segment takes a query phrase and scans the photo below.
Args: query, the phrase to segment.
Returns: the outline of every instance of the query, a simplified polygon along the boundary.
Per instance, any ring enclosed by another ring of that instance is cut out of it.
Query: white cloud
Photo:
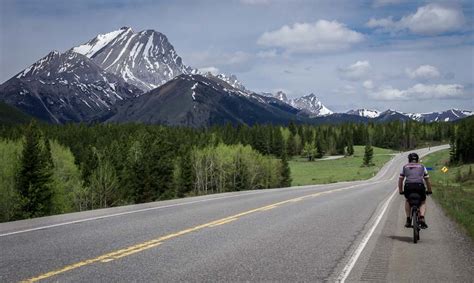
[[[209,66],[211,67],[207,67],[199,68],[199,71],[203,73],[208,73],[208,72],[214,75],[216,75],[220,73],[219,69],[213,66]]]
[[[357,62],[347,67],[342,68],[338,68],[338,73],[340,78],[346,80],[355,81],[362,80],[368,77],[369,74],[371,70],[371,66],[369,62],[367,61],[357,61]]]
[[[286,25],[275,31],[266,32],[260,36],[257,42],[259,45],[266,46],[283,48],[290,52],[299,53],[306,53],[332,51],[347,49],[353,45],[364,40],[364,35],[348,28],[343,24],[336,21],[317,20],[319,21],[312,23],[296,23],[291,26]]]
[[[363,82],[363,87],[367,89],[369,89],[369,90],[374,88],[374,84],[372,80],[367,80]]]
[[[406,0],[374,0],[373,5],[375,7],[380,7],[388,5],[398,4],[400,3],[408,1]]]
[[[419,100],[438,99],[461,98],[465,95],[463,85],[457,84],[433,84],[429,85],[425,84],[417,84],[405,90],[400,90],[395,88],[389,87],[382,88],[375,92],[368,94],[372,97],[378,100]]]
[[[412,79],[417,79],[426,80],[430,79],[437,78],[441,75],[440,74],[439,70],[435,67],[430,65],[422,65],[417,68],[413,70],[414,69],[407,68],[405,71],[408,76]]]
[[[387,32],[398,32],[406,29],[415,34],[428,35],[436,35],[459,30],[463,27],[465,21],[463,13],[460,8],[452,6],[444,6],[436,3],[432,3],[425,6],[419,7],[415,13],[403,17],[398,21],[394,21],[392,17],[380,19],[375,19],[373,18],[368,21],[366,25],[371,28],[375,28]]]
[[[257,53],[257,57],[266,59],[267,58],[273,58],[277,56],[277,52],[276,49],[273,49],[269,50],[261,51]]]

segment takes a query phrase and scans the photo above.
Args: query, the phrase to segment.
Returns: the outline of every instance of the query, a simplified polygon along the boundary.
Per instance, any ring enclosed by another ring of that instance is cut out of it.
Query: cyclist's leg
[[[425,216],[426,208],[426,201],[422,201],[420,207],[420,216],[423,217]]]
[[[411,209],[408,199],[406,199],[405,204],[405,210],[407,218],[411,217]]]

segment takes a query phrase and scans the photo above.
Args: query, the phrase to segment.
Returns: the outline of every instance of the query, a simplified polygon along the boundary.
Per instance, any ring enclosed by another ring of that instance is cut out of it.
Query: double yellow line
[[[220,219],[167,235],[141,243],[96,257],[65,266],[57,270],[46,273],[23,281],[24,282],[35,282],[55,276],[90,264],[99,263],[106,263],[115,260],[140,252],[153,248],[160,245],[165,241],[181,236],[206,228],[216,227],[222,225],[235,221],[244,216],[254,213],[267,211],[276,208],[281,205],[298,202],[307,199],[316,197],[322,195],[350,189],[358,186],[367,185],[369,184],[360,184],[351,186],[327,191],[315,193],[275,203],[265,206],[243,212],[224,218]]]

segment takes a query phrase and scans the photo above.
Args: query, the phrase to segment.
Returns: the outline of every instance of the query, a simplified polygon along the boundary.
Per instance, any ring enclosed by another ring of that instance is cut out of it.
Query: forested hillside
[[[32,117],[25,114],[16,108],[7,104],[2,101],[0,101],[0,124],[12,124],[27,123],[32,119],[34,119]]]
[[[403,122],[397,121],[383,124],[346,124],[335,126],[315,126],[290,124],[286,127],[265,125],[245,126],[223,126],[201,129],[132,124],[120,125],[112,124],[84,125],[80,124],[58,125],[41,125],[33,123],[26,125],[0,125],[0,159],[2,163],[0,174],[0,220],[4,221],[62,213],[130,204],[195,195],[233,191],[271,188],[289,186],[291,181],[287,160],[294,156],[311,155],[317,159],[325,155],[342,154],[351,155],[353,145],[371,144],[378,147],[404,150],[454,140],[463,132],[464,124]],[[456,151],[465,156],[464,149],[472,153],[472,138],[468,142],[456,144]],[[473,129],[472,120],[466,120],[466,127]]]

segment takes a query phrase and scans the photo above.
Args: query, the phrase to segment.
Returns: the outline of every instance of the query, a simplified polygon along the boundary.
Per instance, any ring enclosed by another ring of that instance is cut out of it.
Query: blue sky
[[[293,97],[314,93],[332,110],[341,111],[362,107],[384,110],[390,108],[408,112],[426,112],[455,108],[474,110],[474,1],[461,0],[439,1],[380,0],[291,0],[239,0],[111,1],[74,0],[64,1],[44,0],[40,1],[28,0],[19,1],[1,0],[0,5],[0,83],[5,81],[52,50],[64,51],[89,40],[98,34],[129,26],[135,30],[154,29],[166,35],[186,64],[196,68],[234,74],[250,89],[258,92],[283,90]]]

